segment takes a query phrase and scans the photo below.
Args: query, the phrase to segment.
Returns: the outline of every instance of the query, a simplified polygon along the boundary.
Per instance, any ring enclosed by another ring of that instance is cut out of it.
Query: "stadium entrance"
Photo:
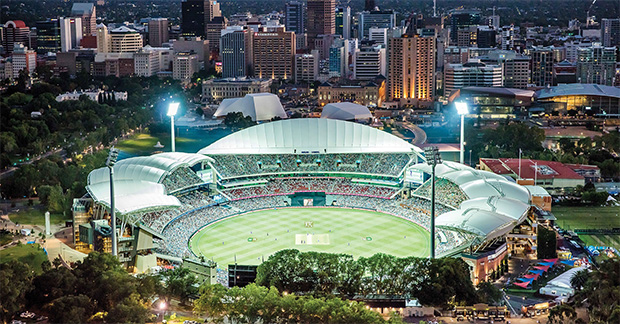
[[[312,206],[326,206],[326,196],[325,192],[297,192],[288,196],[291,200],[291,206],[295,207]]]

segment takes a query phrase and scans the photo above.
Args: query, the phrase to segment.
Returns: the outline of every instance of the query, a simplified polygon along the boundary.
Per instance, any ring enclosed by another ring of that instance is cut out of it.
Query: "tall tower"
[[[82,19],[78,17],[76,18],[70,18],[61,17],[59,20],[60,31],[61,47],[61,52],[66,52],[74,48],[78,47],[83,36]]]
[[[168,42],[169,38],[168,25],[168,18],[153,18],[149,20],[148,24],[149,40],[149,44],[153,47],[161,47],[163,43]]]
[[[305,32],[304,17],[305,19],[305,10],[302,2],[296,1],[291,1],[286,3],[285,8],[285,26],[287,31],[291,31],[297,34],[301,34]]]
[[[308,22],[307,30],[309,42],[311,44],[313,43],[315,38],[319,35],[328,35],[335,34],[335,0],[308,0],[307,7],[308,7],[307,14],[307,24]]]
[[[188,36],[206,36],[207,30],[207,25],[212,22],[214,18],[221,17],[220,5],[218,1],[212,0],[185,0],[182,4],[182,12],[181,27],[183,35]]]
[[[91,36],[96,34],[96,6],[92,3],[73,3],[71,11],[71,16],[76,17],[80,17],[82,22],[82,27],[83,29],[82,34],[85,36]]]

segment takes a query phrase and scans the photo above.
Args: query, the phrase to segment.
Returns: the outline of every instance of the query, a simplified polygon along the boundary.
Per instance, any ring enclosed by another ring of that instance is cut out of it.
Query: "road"
[[[61,157],[65,155],[64,149],[59,148],[58,149],[52,150],[31,159],[25,162],[23,162],[19,165],[31,164],[44,158],[46,158],[52,155],[60,153]],[[11,175],[15,170],[17,170],[19,166],[13,166],[9,168],[0,172],[0,180],[6,177]]]

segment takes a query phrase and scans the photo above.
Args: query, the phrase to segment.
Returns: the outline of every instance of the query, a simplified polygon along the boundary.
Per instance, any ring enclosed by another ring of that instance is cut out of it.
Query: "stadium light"
[[[174,116],[175,116],[177,112],[179,107],[179,103],[177,102],[173,102],[169,104],[169,105],[167,113],[167,116],[170,116],[171,120],[171,151],[175,153],[175,140],[174,121]]]
[[[431,230],[431,245],[430,258],[433,259],[435,258],[435,169],[436,165],[442,163],[441,157],[438,148],[435,146],[430,146],[425,148],[425,156],[427,164],[431,166]]]
[[[112,255],[117,257],[116,217],[115,212],[115,206],[114,183],[114,178],[113,180],[114,171],[113,167],[117,160],[119,152],[119,150],[111,146],[108,157],[106,161],[106,165],[109,169],[110,187],[110,208],[112,235],[111,239],[112,243]]]
[[[465,115],[469,113],[469,109],[467,103],[463,101],[456,101],[455,105],[457,112],[460,116],[460,122],[461,126],[460,131],[460,160],[459,160],[461,164],[464,164],[464,119]]]

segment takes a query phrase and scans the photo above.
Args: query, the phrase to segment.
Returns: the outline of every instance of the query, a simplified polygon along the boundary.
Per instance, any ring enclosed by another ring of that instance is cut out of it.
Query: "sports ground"
[[[194,253],[217,262],[220,267],[224,267],[235,262],[235,257],[238,264],[257,265],[274,253],[284,249],[297,249],[301,251],[311,251],[350,254],[357,258],[361,256],[368,257],[376,253],[381,252],[400,257],[412,256],[423,257],[429,255],[429,233],[420,226],[408,220],[383,213],[345,208],[278,208],[247,213],[225,219],[207,226],[196,233],[190,240],[190,247]]]

